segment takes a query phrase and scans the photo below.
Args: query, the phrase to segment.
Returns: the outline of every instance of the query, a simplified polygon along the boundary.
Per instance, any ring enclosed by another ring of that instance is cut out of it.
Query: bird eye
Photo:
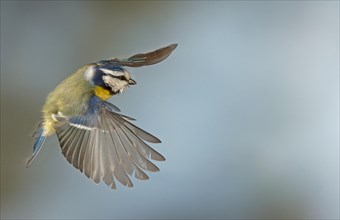
[[[126,82],[126,78],[124,75],[117,77],[121,80],[125,80]]]

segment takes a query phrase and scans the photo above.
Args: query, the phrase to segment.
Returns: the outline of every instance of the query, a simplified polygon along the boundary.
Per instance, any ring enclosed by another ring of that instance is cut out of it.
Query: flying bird
[[[129,187],[133,186],[130,176],[134,175],[137,179],[144,180],[149,178],[144,171],[158,172],[159,168],[149,160],[164,161],[164,157],[144,142],[158,143],[162,142],[156,137],[131,123],[134,119],[119,113],[119,108],[106,101],[112,96],[123,92],[125,88],[136,84],[129,72],[123,67],[137,67],[156,64],[166,59],[177,46],[177,44],[170,45],[148,53],[142,53],[134,55],[126,59],[113,58],[88,64],[80,68],[74,73],[60,83],[53,91],[49,93],[42,109],[42,120],[33,135],[35,139],[32,156],[27,160],[27,167],[30,165],[41,149],[47,137],[56,134],[60,144],[61,150],[67,161],[82,172],[96,183],[102,182],[114,189],[116,188],[116,180],[122,184]]]

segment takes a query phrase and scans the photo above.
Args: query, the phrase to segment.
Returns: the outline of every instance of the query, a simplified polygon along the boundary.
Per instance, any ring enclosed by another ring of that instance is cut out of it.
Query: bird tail
[[[44,135],[43,129],[40,124],[39,126],[36,131],[35,131],[33,135],[35,138],[35,142],[33,148],[33,153],[31,157],[27,160],[27,164],[26,165],[28,168],[40,151],[46,139],[46,135]]]

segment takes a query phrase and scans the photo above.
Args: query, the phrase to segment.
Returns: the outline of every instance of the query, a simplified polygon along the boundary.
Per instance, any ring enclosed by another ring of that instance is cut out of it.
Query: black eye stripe
[[[114,78],[127,81],[127,78],[123,75],[119,76],[111,75],[113,74],[102,73],[103,76],[110,76]]]
[[[115,75],[109,72],[104,71],[106,70],[103,71],[103,69],[99,69],[99,74],[100,72],[99,76],[103,77],[104,76],[109,76],[113,78],[119,79],[124,81],[128,81],[128,80],[125,75]]]
[[[123,75],[119,76],[113,76],[113,77],[118,79],[127,81],[127,78]]]
[[[119,76],[115,76],[110,74],[103,73],[104,76],[108,76],[122,80],[127,81],[129,80],[123,75]]]
[[[129,80],[124,76],[126,75],[114,75],[114,74],[109,72],[109,71],[120,72],[124,72],[119,70],[123,70],[121,68],[116,70],[106,69],[100,68],[98,69],[101,75],[104,76],[108,76],[122,80],[127,81]],[[108,70],[108,72],[104,71],[107,70]]]

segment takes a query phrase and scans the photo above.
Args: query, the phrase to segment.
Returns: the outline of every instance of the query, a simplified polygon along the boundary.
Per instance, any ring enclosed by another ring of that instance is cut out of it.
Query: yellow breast
[[[112,91],[105,89],[104,88],[99,86],[95,86],[94,91],[95,95],[103,100],[106,100],[112,96]]]

